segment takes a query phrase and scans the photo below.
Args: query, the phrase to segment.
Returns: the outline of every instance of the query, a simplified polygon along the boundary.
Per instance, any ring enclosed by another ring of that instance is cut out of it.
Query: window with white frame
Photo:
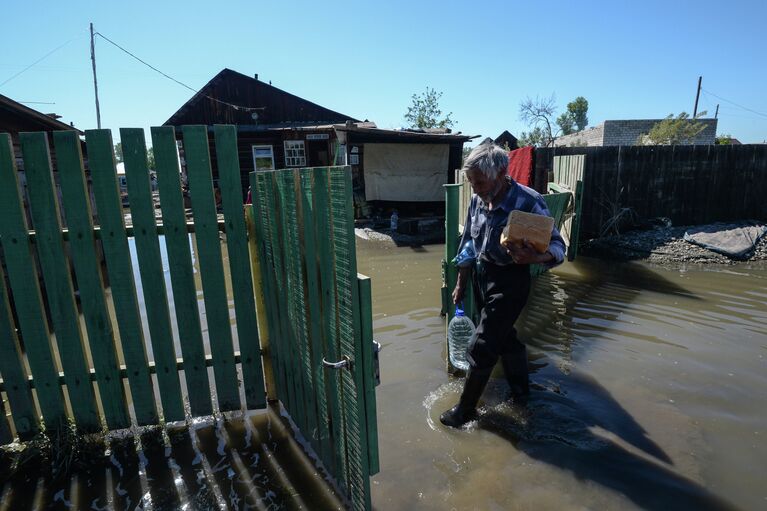
[[[306,164],[305,146],[303,140],[289,140],[284,142],[285,154],[285,163],[287,167],[305,166]]]
[[[252,147],[254,164],[254,169],[257,171],[273,170],[275,167],[274,160],[273,147],[270,145],[253,145]]]

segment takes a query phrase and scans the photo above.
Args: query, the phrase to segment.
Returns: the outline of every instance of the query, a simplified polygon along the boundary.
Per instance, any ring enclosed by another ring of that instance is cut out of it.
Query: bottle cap
[[[465,316],[465,313],[463,309],[458,306],[456,306],[455,311],[455,316],[457,317],[461,317]]]

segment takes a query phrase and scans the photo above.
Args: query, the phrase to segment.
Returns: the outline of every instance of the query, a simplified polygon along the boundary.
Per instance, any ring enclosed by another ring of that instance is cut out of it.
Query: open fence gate
[[[10,415],[0,414],[0,443],[29,439],[42,430],[54,430],[72,421],[80,431],[92,432],[180,421],[221,411],[265,408],[267,394],[278,399],[322,462],[353,509],[371,509],[369,476],[379,471],[375,406],[376,351],[373,342],[370,280],[356,273],[351,180],[349,167],[280,170],[252,175],[254,204],[244,210],[235,126],[213,127],[223,221],[218,216],[211,171],[209,127],[187,125],[181,129],[194,222],[186,220],[175,127],[151,128],[162,217],[154,206],[143,129],[121,129],[131,224],[126,224],[117,178],[110,130],[86,130],[88,174],[84,170],[81,142],[76,132],[22,133],[20,139],[27,188],[22,194],[10,135],[0,133],[0,373]],[[228,255],[237,335],[232,334],[223,251]],[[208,330],[202,331],[194,265],[198,264]],[[161,239],[167,249],[173,309],[163,274]],[[174,309],[180,354],[174,346],[170,311]],[[145,338],[139,300],[143,295],[149,339]],[[49,140],[53,140],[56,166],[52,165]],[[190,233],[194,233],[195,261],[190,248]],[[141,278],[134,279],[134,259]]]

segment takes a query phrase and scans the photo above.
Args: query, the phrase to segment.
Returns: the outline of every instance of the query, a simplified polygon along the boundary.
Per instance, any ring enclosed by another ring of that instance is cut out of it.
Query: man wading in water
[[[440,421],[445,425],[457,428],[476,418],[476,406],[499,356],[514,399],[523,399],[529,392],[526,346],[519,341],[514,324],[526,303],[531,285],[529,264],[542,263],[552,268],[564,260],[565,245],[555,226],[552,230],[550,244],[545,253],[539,253],[526,241],[522,247],[500,245],[500,237],[510,212],[515,210],[551,216],[543,198],[535,191],[517,183],[507,176],[508,156],[506,151],[488,139],[470,152],[465,162],[463,170],[474,192],[470,205],[459,249],[472,237],[477,255],[472,281],[475,298],[480,311],[480,322],[468,348],[467,359],[470,365],[461,397],[457,405],[440,415]],[[471,267],[460,268],[456,286],[451,296],[455,304],[461,302],[471,271]]]

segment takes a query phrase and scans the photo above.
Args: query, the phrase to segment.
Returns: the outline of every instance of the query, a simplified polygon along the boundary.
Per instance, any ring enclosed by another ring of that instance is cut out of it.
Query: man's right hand
[[[454,289],[452,295],[452,297],[454,305],[456,305],[460,303],[463,299],[464,295],[465,292],[463,287],[459,283]]]

